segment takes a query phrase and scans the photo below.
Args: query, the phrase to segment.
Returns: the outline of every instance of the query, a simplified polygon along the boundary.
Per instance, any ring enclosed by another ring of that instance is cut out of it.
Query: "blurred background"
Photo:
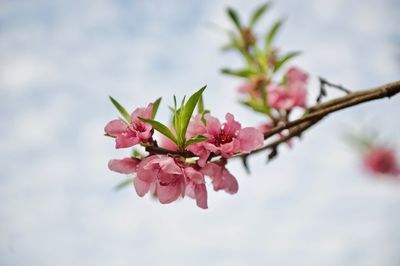
[[[237,160],[227,165],[241,185],[237,195],[209,191],[209,210],[198,209],[191,199],[162,206],[148,197],[141,200],[131,188],[117,192],[112,188],[125,177],[107,170],[107,160],[130,155],[130,150],[115,150],[113,140],[102,136],[105,123],[119,115],[107,98],[110,94],[131,110],[163,96],[163,105],[159,112],[159,120],[168,121],[167,105],[172,103],[172,95],[190,94],[203,85],[209,84],[205,96],[206,107],[222,118],[227,111],[234,113],[244,126],[257,125],[264,120],[237,103],[240,81],[219,74],[220,67],[240,67],[240,58],[233,54],[224,54],[218,49],[228,40],[223,32],[212,25],[231,26],[223,10],[229,5],[235,7],[246,17],[262,1],[189,1],[185,0],[111,1],[102,0],[84,1],[50,0],[19,1],[0,0],[0,165],[0,265],[307,265],[400,265],[400,183],[375,179],[361,170],[359,156],[342,138],[346,131],[366,126],[378,129],[382,137],[399,150],[400,98],[384,99],[334,114],[307,133],[301,141],[296,140],[292,150],[282,146],[279,158],[265,166],[265,153],[251,158],[252,175],[247,175]],[[400,3],[396,0],[309,0],[297,1],[281,0],[275,2],[272,10],[258,26],[259,32],[265,32],[275,18],[287,16],[286,22],[277,42],[283,50],[303,50],[304,54],[293,62],[309,72],[312,78],[309,103],[317,94],[319,75],[352,89],[365,89],[399,79]]]

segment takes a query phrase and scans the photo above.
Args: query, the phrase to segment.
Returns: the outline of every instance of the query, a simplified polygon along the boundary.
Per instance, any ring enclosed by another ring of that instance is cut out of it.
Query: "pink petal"
[[[238,139],[240,143],[240,150],[245,153],[248,153],[262,146],[264,142],[264,137],[263,133],[259,130],[253,127],[247,127],[240,130],[238,137]]]
[[[206,121],[206,125],[207,131],[208,133],[214,136],[217,136],[219,133],[221,129],[221,125],[218,119],[214,117],[209,114],[206,114],[205,117]]]
[[[226,134],[229,135],[234,136],[241,128],[241,124],[235,120],[233,115],[231,113],[227,113],[225,117],[226,121],[226,123],[224,123],[223,128]]]
[[[137,165],[139,164],[140,160],[128,157],[129,158],[119,159],[114,159],[109,161],[108,166],[110,170],[120,173],[125,174],[130,174],[136,172]]]
[[[159,165],[162,171],[165,173],[172,175],[183,175],[182,170],[176,163],[174,159],[166,155],[162,156],[160,156],[159,163]]]
[[[163,186],[163,185],[158,184],[157,187],[157,194],[159,201],[163,204],[167,204],[172,202],[176,200],[182,193],[182,184],[178,181],[171,184]]]
[[[308,75],[300,69],[296,67],[292,67],[288,70],[287,75],[287,76],[289,84],[295,82],[300,82],[304,83],[307,82],[308,78]]]
[[[192,167],[186,167],[184,171],[186,175],[190,180],[192,182],[196,184],[204,184],[205,180],[204,181],[204,176],[201,172],[196,170]]]
[[[158,157],[154,155],[146,158],[141,161],[138,165],[136,170],[137,172],[137,177],[143,181],[149,183],[150,183],[154,182],[159,174],[160,169],[158,167]]]
[[[194,190],[196,201],[197,206],[203,209],[207,209],[208,208],[207,199],[207,192],[205,184],[200,184],[202,185],[195,185]]]
[[[134,178],[133,183],[134,183],[134,187],[136,191],[137,194],[141,197],[142,197],[149,191],[151,183],[148,183],[143,181],[138,178]]]
[[[233,139],[231,142],[221,145],[220,152],[221,150],[221,155],[226,158],[228,158],[237,153],[240,151],[240,141],[236,140],[238,139]]]
[[[118,119],[117,119],[109,122],[104,129],[105,133],[112,136],[118,136],[125,132],[127,128],[127,126],[125,123]]]
[[[120,135],[116,137],[116,146],[114,146],[118,149],[122,148],[126,148],[131,147],[139,143],[140,142],[139,138],[130,136]]]
[[[223,174],[224,186],[224,190],[229,193],[232,194],[233,194],[237,193],[238,189],[238,183],[236,179],[228,170],[224,169]]]

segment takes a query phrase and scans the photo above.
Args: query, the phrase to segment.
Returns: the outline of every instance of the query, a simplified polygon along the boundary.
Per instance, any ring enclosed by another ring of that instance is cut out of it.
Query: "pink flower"
[[[184,173],[172,157],[165,155],[152,155],[142,160],[137,167],[137,176],[134,180],[134,185],[137,193],[141,198],[149,191],[153,189],[161,204],[165,204],[173,202],[181,196],[183,197],[185,193],[185,178]]]
[[[213,187],[215,191],[222,190],[226,191],[228,193],[233,194],[237,193],[238,189],[238,183],[235,177],[226,169],[224,165],[221,165],[217,163],[208,163],[205,167],[201,169],[201,172],[210,177],[212,180]]]
[[[394,150],[386,147],[377,146],[370,149],[364,156],[364,160],[363,160],[365,168],[369,171],[374,174],[384,174],[397,176],[400,175],[400,168],[397,164],[396,158]]]
[[[308,74],[307,74],[300,69],[296,67],[291,67],[287,72],[286,74],[288,79],[288,83],[291,84],[298,82],[305,83],[307,82],[308,78]]]
[[[217,155],[221,154],[223,157],[228,158],[239,152],[248,153],[262,146],[264,141],[262,132],[254,127],[241,128],[241,124],[234,120],[234,116],[228,112],[226,115],[226,122],[221,125],[218,119],[208,114],[204,116],[206,123],[205,125],[201,118],[201,115],[197,115],[191,122],[188,129],[188,136],[191,137],[197,135],[201,135],[205,136],[209,139],[206,141],[190,145],[186,148],[201,158],[198,162],[199,166],[204,166],[211,152]]]
[[[308,79],[308,75],[297,68],[293,67],[288,70],[286,75],[287,79],[287,85],[275,85],[273,84],[267,87],[268,99],[268,103],[270,107],[277,109],[286,110],[290,110],[296,106],[304,108],[306,107],[306,95],[307,97],[306,83]]]
[[[111,136],[116,137],[116,148],[125,148],[130,147],[142,142],[147,142],[151,140],[154,131],[151,125],[147,123],[141,121],[138,117],[150,118],[151,116],[153,105],[151,102],[146,108],[137,108],[131,115],[131,119],[130,124],[127,124],[123,121],[119,119],[113,120],[108,123],[105,128],[105,133]]]

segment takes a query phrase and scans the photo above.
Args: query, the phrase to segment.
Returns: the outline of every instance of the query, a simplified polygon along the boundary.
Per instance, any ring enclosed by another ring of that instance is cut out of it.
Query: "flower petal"
[[[136,192],[140,197],[142,197],[149,191],[151,183],[149,183],[145,182],[140,179],[136,177],[133,181]]]
[[[195,185],[194,189],[196,201],[197,206],[203,209],[207,209],[208,208],[207,199],[207,192],[205,184],[200,184],[202,185]]]
[[[137,165],[139,164],[140,160],[127,157],[128,158],[120,159],[114,159],[109,161],[108,166],[110,170],[120,173],[125,174],[130,174],[136,172]]]
[[[262,146],[264,142],[264,137],[263,133],[259,130],[253,127],[247,127],[240,130],[237,140],[238,139],[240,143],[240,151],[245,152],[243,153],[248,153]]]
[[[127,128],[127,126],[125,123],[118,119],[110,121],[105,127],[104,130],[106,134],[113,136],[118,136],[125,132]]]
[[[158,184],[157,187],[157,194],[159,201],[163,204],[167,204],[172,202],[176,200],[182,193],[182,187],[181,182],[178,181],[165,186]]]

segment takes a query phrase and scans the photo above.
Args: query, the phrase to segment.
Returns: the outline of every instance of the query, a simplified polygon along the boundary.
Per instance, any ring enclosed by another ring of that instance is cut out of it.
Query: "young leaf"
[[[255,74],[257,74],[257,72],[248,69],[236,70],[226,69],[222,69],[221,71],[223,74],[235,76],[240,77],[247,78]]]
[[[117,184],[114,188],[116,191],[117,189],[117,191],[122,189],[133,183],[133,179],[131,178],[127,178],[129,179],[126,179]]]
[[[256,9],[253,14],[250,21],[250,28],[252,28],[257,22],[261,17],[268,9],[270,5],[270,3],[265,3]]]
[[[288,53],[284,56],[277,62],[276,63],[274,67],[274,72],[276,72],[287,62],[291,59],[301,54],[301,52],[297,51],[293,52],[290,52]]]
[[[163,124],[155,120],[143,118],[144,117],[140,117],[138,118],[144,122],[151,124],[153,128],[170,139],[175,143],[177,143],[177,141],[175,135],[171,132],[169,128]]]
[[[198,103],[197,107],[198,113],[202,114],[204,111],[204,104],[203,97],[201,94],[201,96]]]
[[[204,90],[206,89],[207,85],[205,85],[199,90],[190,97],[187,102],[182,108],[184,109],[180,110],[181,114],[180,115],[181,119],[180,121],[181,125],[180,130],[181,128],[181,137],[182,135],[184,139],[185,137],[186,131],[194,110]]]
[[[192,144],[197,143],[204,141],[206,141],[208,138],[204,136],[200,135],[196,135],[198,136],[195,136],[191,138],[187,141],[186,140],[185,146],[188,146]]]
[[[267,36],[266,45],[266,49],[267,55],[271,49],[271,46],[274,39],[278,31],[282,25],[284,21],[285,20],[281,19],[277,21],[276,21],[272,27],[271,28]]]
[[[157,113],[160,103],[162,99],[161,97],[159,98],[153,103],[153,107],[152,111],[151,118],[154,119]]]
[[[113,104],[117,109],[121,115],[124,121],[129,124],[131,120],[129,113],[126,111],[124,107],[113,98],[110,95],[109,97],[110,99]]]
[[[242,104],[247,106],[251,108],[255,111],[260,113],[269,115],[270,113],[270,108],[265,103],[258,101],[259,102],[251,101],[240,101]]]
[[[233,22],[239,31],[241,28],[241,24],[238,16],[235,10],[231,8],[228,8],[227,11],[228,15]]]

